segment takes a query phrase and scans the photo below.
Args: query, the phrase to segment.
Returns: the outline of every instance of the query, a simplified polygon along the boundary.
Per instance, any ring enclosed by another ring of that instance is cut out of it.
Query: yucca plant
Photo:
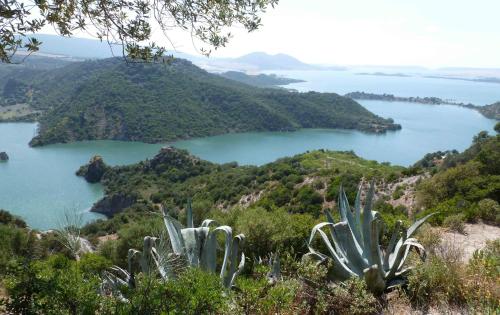
[[[214,273],[218,272],[223,284],[227,289],[233,286],[236,276],[243,270],[245,262],[245,256],[242,252],[240,259],[239,252],[240,248],[245,238],[243,234],[236,235],[233,239],[232,227],[226,226],[218,226],[214,220],[208,219],[203,221],[200,227],[194,227],[191,203],[189,200],[186,211],[187,217],[187,225],[184,229],[179,222],[168,215],[162,207],[164,221],[171,244],[171,247],[174,254],[185,258],[189,267],[198,267],[206,271]],[[220,232],[224,235],[224,252],[222,264],[217,272],[217,258],[218,242],[217,237]]]
[[[329,274],[333,280],[344,280],[354,276],[364,279],[369,290],[378,295],[388,288],[404,283],[404,277],[412,269],[404,264],[411,249],[415,249],[419,253],[421,258],[425,260],[425,251],[422,245],[412,236],[431,214],[417,221],[409,229],[404,229],[401,221],[397,222],[388,246],[383,250],[380,244],[380,238],[383,227],[383,222],[378,212],[371,210],[374,194],[374,183],[372,182],[365,200],[363,211],[361,211],[361,185],[358,191],[356,198],[353,212],[350,207],[344,189],[340,188],[338,203],[340,222],[336,223],[330,212],[325,211],[328,222],[319,223],[312,230],[309,241],[309,251],[307,255],[322,262],[328,259],[333,259],[333,266]],[[315,236],[319,235],[329,254],[321,253],[313,248]],[[329,236],[323,229],[328,228]]]

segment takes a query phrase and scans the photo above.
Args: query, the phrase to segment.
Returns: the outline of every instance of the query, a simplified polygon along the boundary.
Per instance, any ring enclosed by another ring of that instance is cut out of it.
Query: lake
[[[365,71],[370,72],[379,71],[385,73],[394,73],[393,69],[388,69],[381,68],[377,69],[359,69],[355,71],[269,71],[269,73],[274,73],[287,77],[305,80],[305,82],[293,83],[285,87],[303,91],[334,92],[343,95],[350,92],[361,91],[369,93],[381,94],[385,93],[403,97],[438,97],[445,100],[452,100],[456,102],[471,103],[477,105],[487,105],[500,101],[500,83],[476,82],[462,80],[431,78],[419,76],[400,77],[396,76],[362,75],[356,74]]]
[[[252,133],[234,134],[180,141],[173,144],[205,159],[215,162],[237,161],[241,164],[263,164],[284,156],[292,155],[315,149],[352,150],[362,157],[402,165],[410,165],[429,152],[451,149],[463,150],[469,146],[473,136],[482,130],[492,131],[495,122],[485,118],[475,111],[460,107],[445,105],[438,106],[395,102],[365,101],[360,103],[371,111],[383,117],[391,117],[403,126],[402,130],[379,135],[346,130],[302,130],[290,133]],[[47,146],[40,148],[29,148],[28,143],[35,133],[36,125],[25,123],[0,123],[0,151],[6,151],[11,158],[8,162],[0,163],[0,209],[6,209],[24,218],[30,226],[40,229],[58,228],[66,212],[82,215],[82,223],[100,217],[87,211],[104,193],[101,184],[87,184],[84,179],[74,175],[76,170],[94,155],[102,155],[107,164],[114,165],[130,164],[153,156],[164,145],[114,141],[91,141]],[[449,83],[466,83],[467,88],[455,88],[460,101],[468,99],[475,104],[492,103],[493,99],[500,100],[500,86],[490,90],[490,84],[461,81],[432,79],[426,80],[437,80],[443,89],[428,82],[420,86],[415,86],[415,94],[397,93],[386,87],[403,78],[352,75],[356,78],[372,77],[370,84],[361,82],[359,88],[340,87],[336,77],[347,75],[343,72],[322,72],[314,76],[312,71],[301,75],[298,71],[295,76],[288,72],[289,77],[309,79],[309,82],[294,84],[293,87],[301,90],[338,91],[342,93],[357,90],[372,92],[369,88],[375,81],[379,82],[381,91],[403,96],[432,96],[459,99],[446,96]],[[324,82],[329,76],[335,77],[330,83]],[[476,93],[476,89],[488,91],[484,94]],[[428,88],[436,89],[436,93],[429,93]]]
[[[52,145],[39,148],[29,148],[28,143],[35,133],[36,125],[28,123],[0,123],[0,151],[6,151],[10,158],[8,162],[0,162],[0,209],[7,209],[26,220],[30,226],[40,229],[56,228],[64,224],[63,220],[65,213],[76,213],[76,217],[84,223],[101,216],[87,211],[93,203],[104,196],[101,184],[89,184],[82,178],[75,175],[76,170],[82,165],[88,162],[91,157],[97,154],[102,155],[106,162],[113,165],[121,165],[133,163],[153,156],[160,149],[161,145],[157,145],[129,142],[107,141],[94,141]]]

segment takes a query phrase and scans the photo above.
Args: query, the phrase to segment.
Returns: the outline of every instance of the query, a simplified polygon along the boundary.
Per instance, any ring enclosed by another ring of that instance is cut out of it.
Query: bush
[[[265,277],[259,277],[257,278],[238,278],[237,283],[238,291],[234,294],[234,298],[236,306],[236,310],[232,310],[231,313],[244,314],[301,314],[300,305],[295,305],[296,295],[300,288],[301,284],[298,280],[292,279],[281,281],[270,285]]]
[[[483,221],[497,225],[500,225],[500,206],[498,202],[494,200],[490,199],[487,198],[480,201],[477,205],[477,213],[478,215]]]
[[[96,275],[83,272],[78,263],[60,255],[54,255],[46,260],[12,265],[4,282],[9,296],[9,300],[4,300],[5,309],[8,313],[19,314],[94,314],[101,310],[104,304],[104,298],[99,295],[100,279]]]
[[[406,185],[399,185],[394,191],[392,195],[392,199],[396,200],[401,198],[404,195],[406,187],[404,186]]]
[[[318,310],[324,314],[351,314],[356,315],[375,314],[379,314],[380,310],[380,304],[376,298],[367,290],[365,282],[362,280],[357,278],[353,278],[341,283],[328,285],[328,292],[321,297],[325,299],[326,309]]]
[[[381,311],[381,306],[377,299],[367,290],[365,282],[358,278],[352,278],[344,282],[333,283],[328,280],[328,271],[331,266],[330,263],[319,265],[309,259],[305,259],[300,264],[298,272],[299,277],[303,280],[303,285],[298,297],[303,306],[307,306],[307,311],[312,314],[377,314]]]
[[[240,209],[235,209],[229,213],[217,213],[212,217],[222,224],[227,224],[234,227],[234,233],[243,233],[246,237],[244,246],[244,250],[247,255],[255,258],[267,256],[269,253],[278,251],[283,254],[288,252],[299,255],[307,252],[306,240],[310,233],[310,228],[316,223],[310,214],[289,214],[283,210],[279,209],[272,211],[268,211],[259,207],[254,208]]]
[[[465,282],[465,297],[468,305],[472,313],[492,314],[500,309],[500,289],[498,283],[498,279],[500,279],[500,239],[487,242],[487,245],[482,249],[475,252],[467,267]]]
[[[456,232],[463,234],[465,234],[465,222],[462,214],[456,214],[456,215],[452,215],[444,219],[443,224],[443,225],[451,231]]]
[[[408,278],[408,293],[410,300],[414,306],[419,307],[427,308],[432,305],[438,305],[444,303],[456,304],[461,305],[465,302],[464,289],[462,276],[465,270],[461,260],[460,253],[457,248],[449,244],[444,244],[437,249],[436,255],[431,255],[427,260],[416,267],[411,273]]]
[[[440,230],[434,228],[428,223],[424,223],[419,230],[416,237],[422,246],[425,248],[426,252],[432,255],[436,254],[436,252],[441,244],[441,240],[442,234]]]

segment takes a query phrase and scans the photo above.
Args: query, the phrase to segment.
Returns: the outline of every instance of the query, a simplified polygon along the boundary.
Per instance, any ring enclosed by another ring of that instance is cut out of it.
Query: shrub
[[[406,188],[405,185],[399,185],[394,191],[392,195],[392,199],[396,200],[402,197],[404,194]]]
[[[465,234],[465,222],[462,214],[456,214],[445,218],[443,222],[443,225],[451,231],[457,232],[463,234]]]
[[[189,268],[176,279],[168,281],[161,281],[154,277],[143,274],[139,274],[136,280],[136,289],[126,289],[124,293],[130,302],[121,304],[119,308],[119,314],[222,314],[228,309],[228,300],[223,287],[218,276],[208,273],[196,268]]]
[[[297,298],[301,303],[302,307],[307,310],[310,314],[378,314],[381,309],[381,305],[372,293],[368,292],[365,282],[361,279],[355,278],[351,278],[343,282],[330,282],[328,278],[328,270],[331,269],[331,261],[320,264],[318,264],[311,259],[306,258],[299,264],[298,273],[299,278],[303,280],[303,284]]]
[[[473,255],[468,264],[465,276],[465,296],[467,303],[472,313],[492,314],[500,309],[500,288],[498,284],[498,279],[500,279],[500,239],[487,242],[485,248],[476,251]]]
[[[350,314],[357,315],[378,314],[380,311],[380,304],[376,298],[367,290],[365,282],[362,279],[352,278],[344,282],[336,284],[329,284],[326,294],[322,294],[322,298],[327,300],[321,304],[327,305],[325,309],[320,309],[319,311],[324,314]]]
[[[249,256],[257,258],[266,256],[271,252],[280,252],[284,254],[288,252],[299,254],[307,252],[307,247],[305,241],[308,237],[310,228],[315,222],[311,215],[307,214],[289,214],[280,209],[269,211],[259,207],[235,210],[230,213],[216,215],[215,219],[222,224],[226,224],[234,226],[235,232],[245,234],[246,236],[244,247]]]
[[[423,263],[417,266],[411,273],[408,278],[408,294],[411,302],[415,306],[424,308],[442,303],[463,304],[465,300],[462,278],[464,271],[464,267],[461,261],[460,253],[458,249],[450,244],[443,244],[436,250],[436,255],[432,255]]]
[[[265,277],[259,277],[257,278],[239,278],[237,281],[238,292],[234,294],[235,308],[231,313],[246,314],[298,314],[302,313],[299,305],[295,305],[297,293],[301,286],[301,282],[295,279],[290,279],[278,282],[274,284],[270,284]]]
[[[487,198],[480,201],[477,205],[477,213],[479,217],[480,218],[486,222],[491,223],[498,225],[500,225],[500,206],[497,201],[490,199]]]
[[[428,253],[432,255],[435,254],[441,243],[441,239],[442,235],[441,231],[432,227],[429,223],[424,223],[420,229],[417,233],[417,238],[424,247]]]
[[[13,265],[4,282],[9,296],[8,300],[3,301],[7,312],[15,314],[95,314],[98,310],[102,310],[103,298],[99,294],[100,280],[96,275],[84,273],[78,263],[60,255],[53,255],[48,260]]]

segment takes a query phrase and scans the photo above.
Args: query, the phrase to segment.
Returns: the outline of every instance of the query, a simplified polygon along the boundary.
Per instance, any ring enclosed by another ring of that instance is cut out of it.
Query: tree
[[[495,126],[494,125],[494,130],[498,133],[500,133],[500,122],[497,122]]]
[[[167,49],[152,40],[152,32],[155,27],[159,27],[167,40],[169,32],[176,28],[190,32],[191,36],[209,47],[199,49],[203,54],[208,55],[214,49],[225,46],[231,36],[230,27],[239,25],[250,31],[256,30],[261,24],[260,15],[269,7],[273,7],[279,0],[115,0],[0,0],[0,61],[11,62],[11,57],[19,50],[24,50],[29,54],[37,51],[42,43],[27,34],[39,32],[44,26],[52,26],[61,36],[71,36],[77,31],[84,31],[111,44],[122,44],[124,56],[136,60],[148,61],[160,59]]]

